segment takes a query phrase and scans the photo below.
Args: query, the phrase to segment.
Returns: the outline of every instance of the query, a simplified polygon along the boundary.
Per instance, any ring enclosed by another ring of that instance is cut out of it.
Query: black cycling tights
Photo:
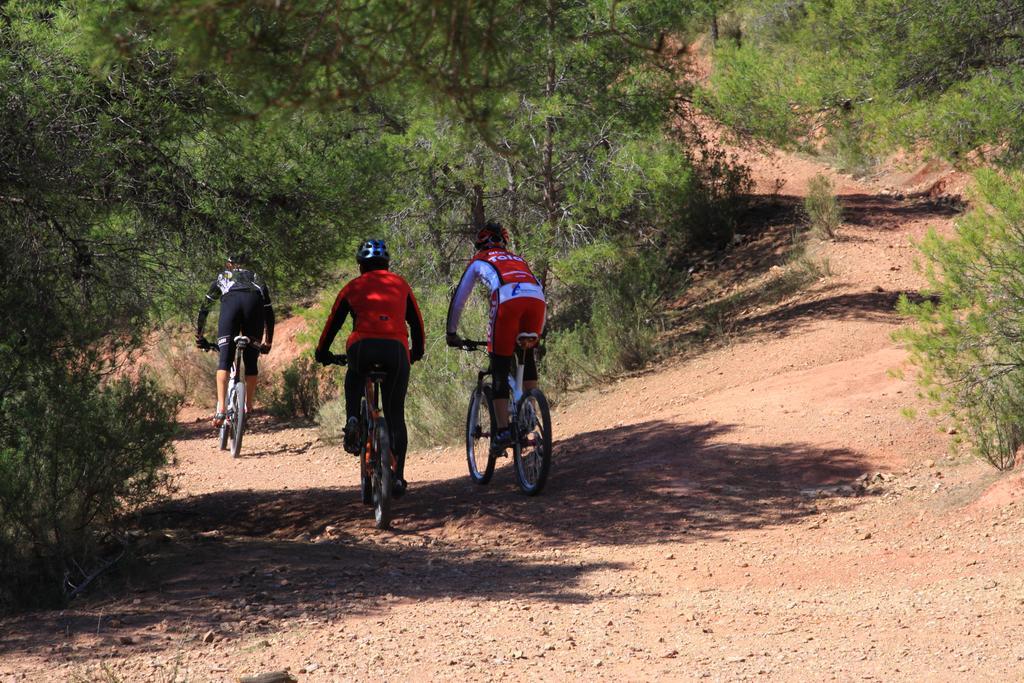
[[[346,413],[348,417],[358,417],[365,379],[374,364],[380,364],[388,374],[381,384],[382,390],[381,403],[389,428],[392,450],[397,462],[397,477],[404,480],[404,467],[408,441],[404,412],[404,406],[409,381],[410,365],[406,348],[400,341],[383,339],[363,339],[350,346],[347,351],[348,365],[345,380]]]
[[[235,348],[234,337],[241,333],[250,338],[252,344],[243,351],[246,376],[258,375],[258,361],[260,352],[256,346],[263,338],[265,319],[262,295],[254,291],[241,291],[227,293],[222,299],[218,324],[219,370],[229,370],[234,360]]]
[[[506,356],[490,353],[493,382],[493,397],[499,399],[508,399],[511,393],[508,378],[512,368],[513,355]],[[523,382],[536,381],[539,377],[533,348],[525,351]]]

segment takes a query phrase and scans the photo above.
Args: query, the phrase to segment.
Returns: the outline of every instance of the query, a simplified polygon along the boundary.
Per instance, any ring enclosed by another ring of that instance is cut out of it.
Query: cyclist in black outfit
[[[225,270],[212,283],[200,308],[196,326],[196,345],[202,349],[208,344],[203,332],[211,304],[217,299],[221,299],[221,311],[219,316],[217,345],[219,349],[219,358],[217,374],[217,408],[213,419],[215,427],[219,427],[225,418],[224,409],[230,368],[234,360],[235,348],[234,338],[240,333],[250,338],[253,342],[243,352],[246,371],[246,410],[250,411],[258,379],[258,358],[260,353],[270,353],[272,343],[275,320],[268,287],[255,272],[244,267],[247,263],[246,255],[237,254],[228,256]]]

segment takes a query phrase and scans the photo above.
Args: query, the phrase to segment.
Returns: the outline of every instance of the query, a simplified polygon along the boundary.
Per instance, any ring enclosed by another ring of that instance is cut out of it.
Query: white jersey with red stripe
[[[501,248],[489,248],[477,253],[467,267],[453,296],[449,309],[446,329],[448,333],[456,333],[463,309],[476,283],[483,283],[488,289],[491,299],[492,312],[501,302],[514,298],[527,297],[541,300],[545,299],[542,287],[523,258]]]

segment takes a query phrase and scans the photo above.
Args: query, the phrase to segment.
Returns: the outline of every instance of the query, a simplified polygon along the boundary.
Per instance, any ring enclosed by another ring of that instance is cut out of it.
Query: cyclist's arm
[[[211,285],[200,308],[196,324],[196,332],[197,338],[203,338],[205,325],[212,303],[219,299],[221,295],[221,291],[216,280]]]
[[[423,357],[425,349],[425,334],[423,320],[415,297],[411,289],[408,290],[405,319],[410,329],[411,343],[410,356],[414,359],[418,359]]]
[[[333,306],[317,345],[315,354],[319,355],[328,352],[336,336],[347,316],[352,310],[347,298],[348,290],[347,284],[339,293]]]
[[[477,280],[482,279],[479,269],[482,262],[474,261],[467,267],[451,300],[448,312],[446,328],[447,334],[457,334],[460,317]]]

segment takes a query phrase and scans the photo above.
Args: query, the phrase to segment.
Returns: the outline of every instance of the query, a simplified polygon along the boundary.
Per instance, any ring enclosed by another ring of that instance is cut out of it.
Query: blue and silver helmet
[[[358,249],[356,255],[356,259],[359,264],[363,264],[372,261],[387,263],[391,260],[384,240],[371,239],[364,242]]]

